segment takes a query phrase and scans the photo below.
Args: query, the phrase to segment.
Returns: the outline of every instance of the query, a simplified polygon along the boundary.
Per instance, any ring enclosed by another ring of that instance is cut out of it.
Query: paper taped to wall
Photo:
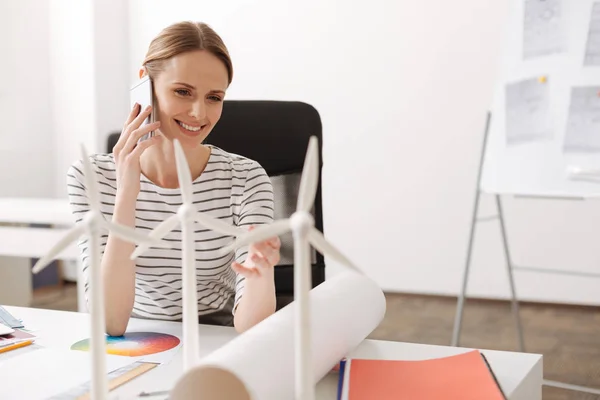
[[[533,78],[519,81],[507,84],[505,94],[506,126],[506,143],[512,145],[527,142],[552,139],[553,135],[549,118],[549,112],[550,94],[549,85],[545,79]]]
[[[171,392],[170,399],[175,400],[206,398],[216,400],[233,398],[240,399],[280,400],[294,398],[295,378],[294,315],[297,309],[294,302],[206,357],[197,366],[182,377]],[[384,317],[386,306],[384,294],[377,284],[365,276],[354,272],[345,272],[329,279],[315,288],[310,293],[312,359],[315,384],[356,347],[376,328]]]
[[[560,53],[566,50],[566,44],[565,30],[563,26],[563,13],[561,7],[561,0],[524,0],[524,7],[523,44],[523,57],[525,60],[537,57]]]
[[[575,87],[571,89],[571,98],[564,144],[563,148],[565,152],[595,152],[600,151],[600,86],[592,86],[588,87]]]

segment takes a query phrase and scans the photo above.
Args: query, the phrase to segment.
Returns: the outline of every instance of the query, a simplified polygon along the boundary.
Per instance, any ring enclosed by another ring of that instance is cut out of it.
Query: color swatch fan
[[[106,338],[106,349],[108,354],[133,357],[143,356],[162,352],[176,348],[180,344],[180,340],[175,336],[162,333],[152,332],[129,332],[121,336],[110,336]],[[89,351],[90,347],[90,343],[89,338],[76,343],[71,346],[71,350]]]

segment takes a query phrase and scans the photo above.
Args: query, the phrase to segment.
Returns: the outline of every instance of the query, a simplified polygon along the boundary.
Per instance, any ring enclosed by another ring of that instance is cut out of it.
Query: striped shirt
[[[264,170],[257,162],[241,156],[229,153],[215,146],[210,146],[211,152],[205,171],[193,182],[193,203],[198,211],[236,226],[248,226],[273,222],[274,209],[272,183]],[[217,251],[234,240],[232,236],[223,235],[195,224],[195,248],[199,318],[200,323],[232,326],[235,309],[243,294],[244,288],[244,277],[235,273],[231,267],[232,261],[244,262],[248,248],[242,248],[224,256]],[[182,317],[182,274],[181,231],[179,225],[163,239],[169,244],[168,248],[150,248],[135,261],[135,299],[132,313],[134,317],[180,321]],[[140,175],[141,188],[136,205],[136,229],[143,233],[150,233],[158,224],[177,212],[182,203],[181,189],[162,188]],[[97,154],[89,156],[96,173],[101,199],[101,213],[110,222],[114,211],[116,188],[116,168],[113,154]],[[67,176],[68,198],[76,222],[80,222],[89,208],[86,192],[82,161],[79,160],[70,167]],[[88,241],[84,234],[78,243],[85,285],[85,298],[89,303],[89,256]],[[103,254],[108,238],[108,231],[102,231],[101,254]]]

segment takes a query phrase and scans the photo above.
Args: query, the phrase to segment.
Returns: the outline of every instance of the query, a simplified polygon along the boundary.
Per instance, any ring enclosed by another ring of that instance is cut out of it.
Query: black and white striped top
[[[273,222],[274,211],[272,183],[264,170],[257,162],[244,157],[229,153],[211,145],[211,154],[205,170],[193,183],[193,200],[197,210],[233,225],[247,226]],[[246,247],[224,256],[216,251],[233,241],[233,237],[220,234],[196,224],[195,245],[199,323],[205,323],[232,326],[234,311],[243,293],[245,280],[230,268],[234,258],[239,262],[243,262],[247,254]],[[136,260],[135,300],[132,316],[146,318],[170,320],[182,320],[181,234],[180,225],[163,239],[171,244],[170,249],[151,248]],[[141,187],[136,206],[136,229],[147,234],[164,220],[177,212],[182,203],[180,189],[166,189],[156,185],[141,174]],[[116,190],[116,172],[113,154],[98,154],[91,157],[101,192],[101,210],[106,219],[110,221],[114,210]],[[80,159],[68,170],[67,181],[69,201],[77,223],[89,209],[86,193],[82,163]],[[87,239],[83,236],[79,243],[85,288],[85,297],[87,302],[89,285],[89,256]],[[101,253],[103,255],[108,236],[105,230],[101,242]]]

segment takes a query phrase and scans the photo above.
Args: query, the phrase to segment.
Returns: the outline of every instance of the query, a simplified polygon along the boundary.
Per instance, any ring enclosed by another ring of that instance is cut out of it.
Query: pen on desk
[[[166,390],[164,391],[145,392],[138,393],[138,397],[150,397],[155,396],[166,395],[170,393],[170,391]]]
[[[23,347],[27,346],[33,343],[33,341],[31,340],[25,340],[14,344],[3,347],[0,347],[0,353],[6,352],[12,350]]]

